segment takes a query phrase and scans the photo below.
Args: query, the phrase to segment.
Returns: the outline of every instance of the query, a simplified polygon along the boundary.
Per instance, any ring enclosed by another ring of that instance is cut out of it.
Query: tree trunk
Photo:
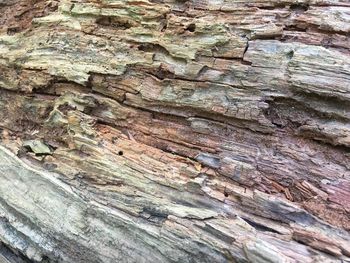
[[[346,0],[189,0],[0,0],[0,262],[70,262],[74,263],[157,262],[202,263],[227,262],[349,262],[350,255],[350,2]]]

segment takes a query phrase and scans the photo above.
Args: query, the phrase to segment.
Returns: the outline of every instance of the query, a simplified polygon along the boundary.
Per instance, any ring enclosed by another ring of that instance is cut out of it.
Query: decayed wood
[[[259,0],[250,1],[228,0],[197,0],[187,1],[165,0],[67,0],[63,1],[23,0],[0,0],[0,255],[10,262],[275,262],[346,262],[350,260],[350,122],[350,4],[348,0]]]

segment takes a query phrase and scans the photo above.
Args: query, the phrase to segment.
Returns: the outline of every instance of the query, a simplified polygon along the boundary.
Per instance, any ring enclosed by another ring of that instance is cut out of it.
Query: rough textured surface
[[[235,262],[349,262],[350,258],[350,6],[349,0],[257,0],[251,1],[229,0],[137,0],[68,0],[62,1],[24,0],[0,0],[0,256],[10,262]]]

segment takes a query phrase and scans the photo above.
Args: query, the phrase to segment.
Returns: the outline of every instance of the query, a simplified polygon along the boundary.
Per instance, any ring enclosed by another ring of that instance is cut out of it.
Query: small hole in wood
[[[123,156],[124,152],[123,154],[123,151],[119,151],[118,154],[119,156]]]
[[[292,50],[287,53],[287,57],[288,59],[292,59],[294,55],[294,51]]]
[[[13,35],[19,32],[21,30],[17,27],[12,27],[14,28],[8,28],[7,31],[8,36],[9,35]]]
[[[227,197],[230,195],[226,192],[224,192],[224,196]]]
[[[196,28],[196,25],[192,23],[193,24],[188,25],[186,29],[187,31],[191,32],[195,32]]]

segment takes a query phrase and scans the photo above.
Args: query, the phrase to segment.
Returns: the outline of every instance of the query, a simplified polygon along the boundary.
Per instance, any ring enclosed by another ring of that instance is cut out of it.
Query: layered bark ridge
[[[350,4],[348,0],[194,0],[190,1],[162,0],[93,0],[87,1],[0,0],[0,139],[0,254],[10,262],[235,262],[347,262],[350,258],[350,38]]]

